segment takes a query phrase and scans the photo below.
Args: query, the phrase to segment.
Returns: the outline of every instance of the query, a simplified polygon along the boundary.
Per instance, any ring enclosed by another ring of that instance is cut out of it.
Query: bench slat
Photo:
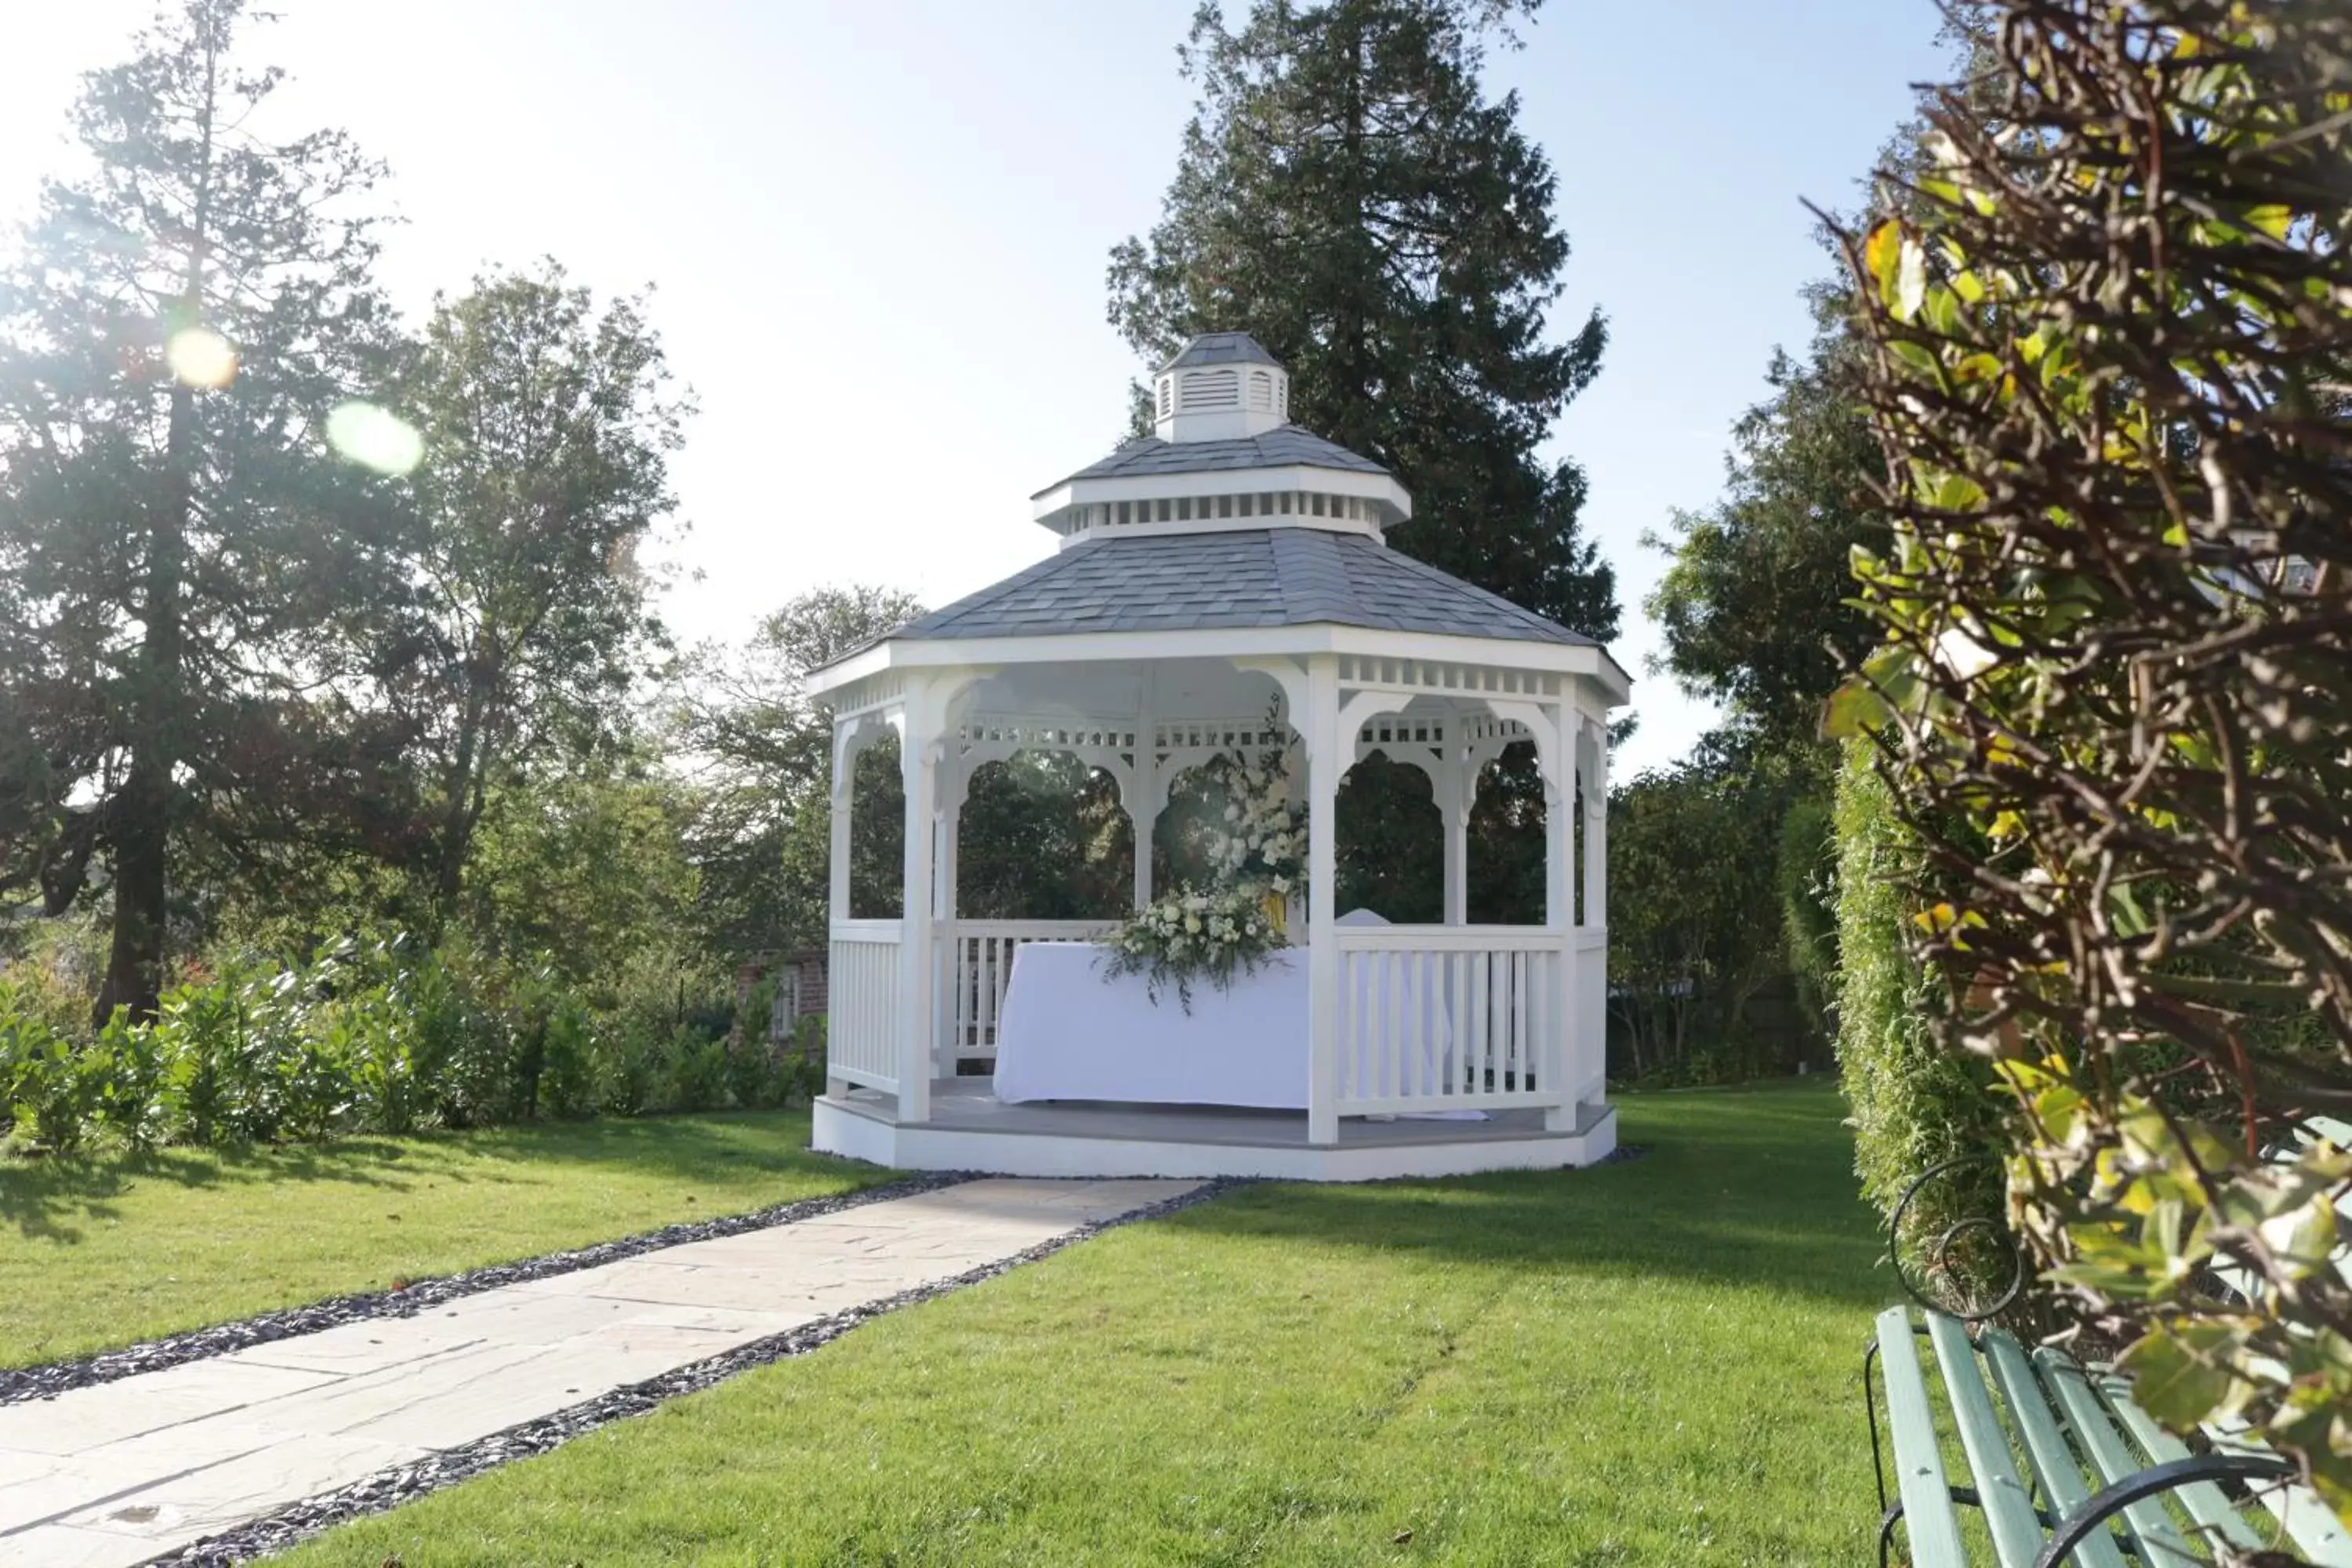
[[[2127,1380],[2109,1372],[2099,1378],[2098,1386],[2111,1408],[2156,1464],[2175,1462],[2191,1457],[2185,1443],[2159,1426],[2130,1398]],[[2220,1488],[2212,1482],[2196,1482],[2171,1492],[2202,1529],[2243,1550],[2258,1550],[2263,1543]]]
[[[2078,1462],[2069,1447],[2044,1390],[2015,1338],[2002,1330],[1986,1330],[1983,1336],[1984,1352],[2053,1512],[2063,1520],[2079,1511],[2089,1500]],[[2103,1529],[2084,1542],[2072,1554],[2075,1568],[2125,1568],[2123,1555],[2111,1531]]]
[[[1932,1410],[1906,1309],[1897,1307],[1884,1311],[1876,1321],[1877,1339],[1898,1488],[1914,1568],[1966,1568],[1958,1525],[1934,1427]]]
[[[2352,1568],[2352,1537],[2326,1504],[2311,1489],[2298,1484],[2280,1486],[2257,1486],[2256,1494],[2308,1561],[2318,1568]],[[2269,1454],[2274,1451],[2238,1424],[2239,1429],[2225,1436],[2218,1427],[2210,1427],[2218,1446],[2243,1452]]]
[[[2058,1395],[2080,1447],[2090,1458],[2103,1484],[2111,1486],[2145,1469],[2098,1400],[2079,1363],[2058,1351],[2046,1347],[2035,1351],[2033,1359],[2043,1378]],[[2147,1558],[2158,1563],[2198,1561],[2159,1498],[2152,1497],[2126,1505],[2122,1512]]]
[[[1974,1351],[1960,1322],[1941,1313],[1930,1311],[1926,1321],[1995,1548],[2003,1568],[2031,1568],[2046,1540],[2027,1484],[2018,1470]]]

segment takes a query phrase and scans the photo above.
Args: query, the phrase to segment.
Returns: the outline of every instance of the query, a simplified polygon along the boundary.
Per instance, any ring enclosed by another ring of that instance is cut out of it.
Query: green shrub
[[[91,1047],[92,1070],[100,1077],[96,1120],[131,1150],[147,1150],[165,1135],[165,1121],[163,1086],[166,1068],[162,1044],[152,1028],[132,1025],[127,1009],[117,1007]]]
[[[1838,932],[1835,905],[1836,842],[1832,802],[1813,795],[1794,800],[1781,823],[1778,858],[1778,879],[1786,958],[1798,1006],[1810,1025],[1824,1038],[1831,1035],[1836,978]]]
[[[421,965],[415,980],[418,1073],[431,1088],[436,1118],[445,1125],[458,1128],[489,1125],[515,1118],[515,1042],[513,1023],[485,1002],[491,984],[486,967],[462,950]]]
[[[68,1154],[78,1152],[93,1128],[107,1087],[102,1059],[63,1035],[47,1034],[26,1057],[18,1090],[18,1125],[28,1127],[39,1142],[54,1153]]]
[[[540,1114],[567,1121],[593,1115],[597,1098],[595,1043],[592,1021],[583,1003],[577,996],[564,996],[548,1013],[541,1033],[541,1053],[536,1086],[536,1105]]]
[[[729,1087],[729,1052],[726,1039],[704,1037],[693,1025],[680,1025],[669,1043],[669,1081],[665,1108],[692,1112],[719,1108],[727,1102]]]
[[[152,1029],[158,1041],[162,1072],[160,1089],[162,1121],[168,1136],[207,1146],[222,1142],[234,1123],[233,1108],[241,1077],[235,1053],[240,1045],[241,1018],[237,997],[220,985],[183,985],[166,993],[161,999],[158,1018]]]
[[[41,1007],[15,984],[0,984],[0,1110],[16,1133],[31,1138],[55,1153],[70,1153],[80,1147],[104,1100],[106,1087],[100,1058],[83,1049],[70,1035],[55,1027]]]
[[[354,1122],[368,1131],[396,1134],[413,1131],[426,1116],[430,1101],[416,1072],[415,1015],[409,1000],[409,981],[418,966],[405,963],[395,944],[386,944],[371,954],[370,973],[331,999],[328,1026],[350,1073]]]
[[[1914,913],[1898,887],[1898,874],[1915,874],[1912,846],[1898,824],[1866,742],[1851,742],[1837,784],[1835,801],[1838,968],[1835,976],[1838,1059],[1856,1141],[1856,1167],[1865,1200],[1889,1216],[1906,1190],[1930,1168],[1959,1155],[1994,1153],[2001,1145],[1990,1063],[1941,1051],[1933,1037],[1930,1020],[1942,1007],[1935,979],[1915,967],[1906,951],[1906,928]],[[1904,1246],[1916,1236],[1937,1235],[1958,1219],[1998,1216],[2004,1206],[1999,1164],[1989,1161],[1924,1189],[1906,1219]]]
[[[649,960],[599,1005],[545,964],[529,969],[490,961],[462,945],[425,952],[400,939],[366,945],[339,942],[303,964],[231,957],[167,990],[153,1022],[135,1025],[120,1012],[93,1040],[54,1021],[61,1011],[19,964],[0,972],[0,1131],[60,1153],[81,1149],[94,1133],[134,1150],[169,1140],[211,1145],[285,1139],[317,1140],[359,1131],[404,1133],[429,1124],[482,1127],[541,1115],[558,1118],[782,1105],[807,1079],[808,1065],[773,1050],[764,1030],[730,1041],[737,1011],[711,974]]]
[[[663,1041],[640,1029],[631,1027],[627,1019],[615,1019],[599,1031],[594,1040],[592,1062],[595,1110],[600,1115],[635,1117],[654,1109],[664,1086],[665,1069]]]

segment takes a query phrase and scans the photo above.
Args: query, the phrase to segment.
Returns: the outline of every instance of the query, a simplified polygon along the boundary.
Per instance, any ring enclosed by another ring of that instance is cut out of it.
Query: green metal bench
[[[2014,1302],[2026,1279],[2021,1258],[2004,1289],[1955,1310],[1939,1309],[1904,1271],[1896,1246],[1897,1277],[1924,1310],[1895,1306],[1880,1314],[1863,1380],[1882,1509],[1880,1562],[1885,1568],[1900,1526],[1915,1568],[1967,1568],[1960,1509],[1979,1510],[2000,1568],[2158,1568],[2214,1561],[2220,1542],[2245,1551],[2276,1548],[2251,1522],[2256,1505],[2275,1516],[2271,1533],[2293,1543],[2309,1564],[2352,1568],[2352,1537],[2316,1495],[2292,1480],[2294,1464],[2251,1440],[2209,1431],[2210,1448],[2195,1454],[2134,1404],[2126,1379],[2049,1347],[2032,1348],[1987,1321]],[[1944,1394],[1941,1405],[1966,1469],[1965,1484],[1954,1482],[1919,1343],[1926,1341]],[[1948,1252],[1963,1234],[1990,1229],[1990,1221],[1963,1220],[1935,1240],[1933,1250]],[[1890,1229],[1899,1237],[1903,1212],[1923,1185],[1963,1162],[1951,1162],[1923,1175],[1897,1206]],[[1877,1363],[1888,1439],[1883,1444],[1871,1371]]]
[[[1898,1525],[1906,1534],[1914,1568],[1966,1568],[1959,1509],[1979,1510],[2000,1568],[2128,1568],[2211,1563],[2217,1540],[2251,1552],[2267,1544],[2221,1481],[2243,1481],[2311,1564],[2352,1568],[2352,1539],[2316,1496],[2286,1479],[2295,1472],[2289,1460],[2258,1447],[2221,1439],[2208,1452],[2195,1455],[2133,1404],[2125,1380],[2049,1348],[2029,1349],[2009,1332],[1937,1311],[1897,1307],[1882,1313],[1865,1366],[1865,1390],[1882,1508],[1881,1563],[1888,1563]],[[1918,1342],[1926,1340],[1967,1467],[1964,1485],[1952,1482]],[[1879,1363],[1888,1441],[1884,1444],[1868,1372],[1872,1358]],[[1890,1499],[1886,1475],[1890,1449],[1895,1486]]]

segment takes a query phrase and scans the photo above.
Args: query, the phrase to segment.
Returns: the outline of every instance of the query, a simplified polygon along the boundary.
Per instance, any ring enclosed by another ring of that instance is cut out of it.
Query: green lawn
[[[806,1152],[808,1113],[795,1112],[648,1119],[395,1139],[374,1137],[239,1153],[173,1149],[138,1159],[0,1161],[0,1366],[42,1363],[300,1303],[617,1237],[685,1219],[711,1217],[866,1185],[889,1174]]]
[[[297,1564],[712,1564],[1709,1563],[1842,1564],[1869,1561],[1876,1513],[1856,1375],[1873,1310],[1888,1294],[1832,1089],[1813,1084],[1639,1097],[1622,1104],[1624,1138],[1652,1146],[1647,1159],[1591,1171],[1340,1188],[1255,1186],[1159,1222],[1127,1226],[980,1287],[876,1321],[830,1345],[311,1543],[285,1560]]]

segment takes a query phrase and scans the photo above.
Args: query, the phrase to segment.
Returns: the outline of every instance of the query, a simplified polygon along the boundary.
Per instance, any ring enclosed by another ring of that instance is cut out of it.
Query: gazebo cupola
[[[1192,339],[1156,376],[1156,434],[1129,441],[1108,458],[1034,496],[1035,520],[1062,536],[1066,547],[1102,536],[1259,530],[1294,526],[1380,537],[1386,529],[1412,516],[1410,493],[1381,466],[1288,422],[1288,372],[1246,332],[1219,332]]]
[[[1192,340],[1159,371],[1155,384],[1155,434],[1163,440],[1181,442],[1228,439],[1262,435],[1288,422],[1288,374],[1286,368],[1249,333],[1234,331],[1205,334]]]

